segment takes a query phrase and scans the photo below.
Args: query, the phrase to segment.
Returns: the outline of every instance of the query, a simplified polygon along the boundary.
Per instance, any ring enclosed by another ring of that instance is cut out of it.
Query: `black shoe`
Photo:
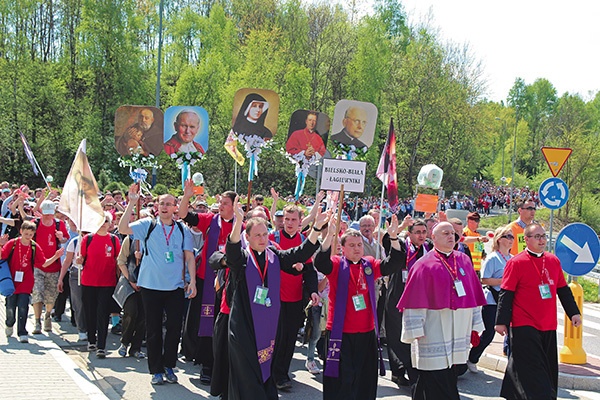
[[[62,320],[62,316],[58,315],[56,315],[53,317],[53,321],[56,322],[61,322]]]
[[[115,334],[116,335],[121,335],[122,333],[122,325],[120,321],[118,324],[113,326],[111,329],[111,333]]]
[[[398,377],[396,382],[399,387],[406,387],[410,386],[410,381],[403,375]]]
[[[211,375],[208,374],[203,371],[202,370],[200,377],[200,382],[204,385],[210,385],[211,383]]]
[[[292,388],[292,384],[290,380],[288,379],[289,380],[282,381],[277,383],[276,386],[278,390],[282,390],[286,391],[291,389]]]

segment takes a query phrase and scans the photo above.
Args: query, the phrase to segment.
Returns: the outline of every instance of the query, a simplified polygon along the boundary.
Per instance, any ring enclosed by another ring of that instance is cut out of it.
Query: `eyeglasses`
[[[549,237],[545,234],[538,234],[534,235],[529,235],[527,236],[536,240],[547,240],[548,238]]]
[[[159,206],[163,206],[170,207],[175,205],[174,203],[166,202],[161,202],[160,201]]]
[[[523,210],[535,211],[537,209],[534,207],[521,207],[522,211]]]
[[[510,240],[514,240],[514,236],[512,235],[504,235],[499,238],[503,239],[502,238]]]

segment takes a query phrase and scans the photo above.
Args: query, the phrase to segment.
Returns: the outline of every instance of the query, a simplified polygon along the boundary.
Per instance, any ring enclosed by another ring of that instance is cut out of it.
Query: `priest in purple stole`
[[[320,213],[317,217],[313,230],[301,245],[285,251],[269,248],[267,221],[261,218],[251,218],[246,222],[247,248],[242,248],[241,237],[242,223],[244,214],[237,200],[234,205],[235,217],[234,225],[226,246],[226,262],[231,274],[230,279],[235,288],[231,308],[229,323],[229,356],[230,360],[229,399],[277,400],[278,396],[271,365],[280,312],[280,271],[295,274],[302,273],[293,267],[295,263],[302,263],[309,259],[319,247],[317,239],[320,231],[327,222],[329,214]]]
[[[374,400],[377,394],[378,368],[381,375],[385,374],[381,349],[378,336],[379,326],[377,318],[374,281],[381,276],[396,272],[400,266],[401,253],[397,235],[399,229],[397,217],[394,215],[387,232],[392,243],[390,255],[382,261],[369,256],[364,256],[362,233],[353,229],[348,229],[341,237],[343,257],[331,256],[331,243],[336,234],[333,223],[322,245],[322,249],[315,257],[314,265],[322,273],[328,276],[330,288],[328,305],[326,355],[323,383],[323,400]]]
[[[466,364],[472,332],[481,332],[484,328],[480,309],[486,302],[481,285],[470,260],[465,254],[453,249],[455,244],[455,230],[450,222],[442,222],[433,227],[432,236],[434,249],[418,260],[410,270],[404,292],[397,306],[403,314],[401,340],[405,343],[412,343],[412,363],[418,371],[418,378],[412,394],[414,399],[452,399],[459,400],[456,372],[451,368],[455,364]]]

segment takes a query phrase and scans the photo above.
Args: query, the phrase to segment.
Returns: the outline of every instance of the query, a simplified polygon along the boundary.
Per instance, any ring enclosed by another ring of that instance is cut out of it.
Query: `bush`
[[[128,191],[128,187],[124,184],[120,182],[117,182],[113,181],[104,186],[103,191],[104,193],[108,191],[113,192],[111,191],[118,190],[119,190],[125,193]]]
[[[155,185],[152,191],[155,196],[159,196],[168,193],[168,190],[166,186],[167,185],[161,184],[160,183]]]

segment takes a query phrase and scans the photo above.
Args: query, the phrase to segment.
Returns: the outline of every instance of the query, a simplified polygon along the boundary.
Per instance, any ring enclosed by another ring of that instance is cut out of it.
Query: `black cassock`
[[[229,321],[229,358],[230,366],[229,389],[229,400],[277,400],[278,396],[275,382],[272,375],[264,383],[260,366],[258,361],[256,339],[253,317],[251,311],[251,306],[246,277],[246,264],[249,254],[241,248],[241,242],[235,243],[228,241],[226,245],[227,265],[230,270],[231,287],[235,286]],[[284,251],[272,249],[279,259],[280,269],[285,272],[295,274],[301,274],[292,267],[295,263],[307,261],[315,252],[319,248],[319,244],[313,244],[306,239],[301,246]],[[265,264],[265,252],[259,254],[253,251],[258,264],[262,269]],[[269,297],[280,296],[279,291],[269,291]],[[265,287],[269,283],[265,281]],[[280,315],[276,315],[277,320]]]

